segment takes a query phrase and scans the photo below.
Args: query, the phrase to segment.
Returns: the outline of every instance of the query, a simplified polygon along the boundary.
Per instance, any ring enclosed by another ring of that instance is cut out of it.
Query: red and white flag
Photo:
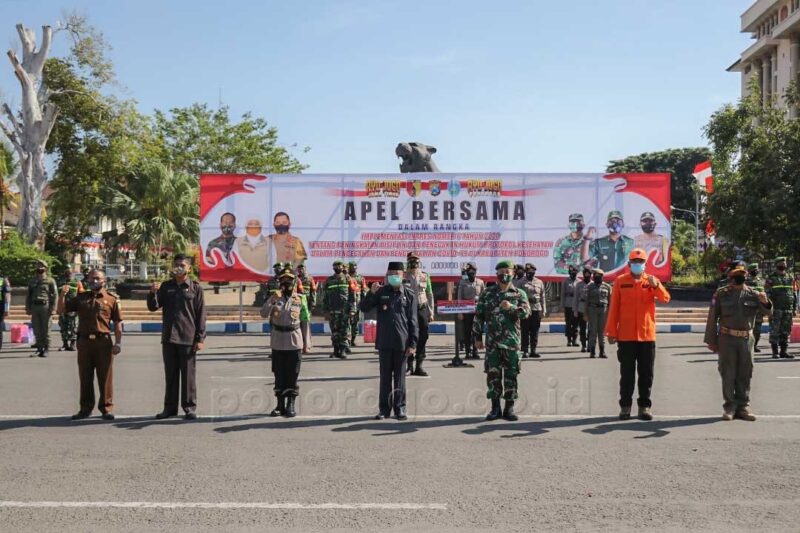
[[[698,184],[701,188],[705,188],[706,192],[709,194],[713,193],[714,188],[713,185],[713,176],[710,159],[708,161],[697,164],[692,175],[696,178]]]

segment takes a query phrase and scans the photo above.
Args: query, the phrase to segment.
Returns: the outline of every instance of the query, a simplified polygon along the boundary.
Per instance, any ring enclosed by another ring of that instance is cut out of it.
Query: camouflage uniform
[[[766,280],[765,287],[769,298],[773,304],[772,314],[770,318],[770,330],[769,339],[773,353],[773,357],[778,357],[778,347],[780,347],[780,358],[791,358],[787,352],[789,336],[791,332],[793,312],[795,306],[792,276],[785,271],[772,273]]]
[[[217,249],[221,250],[226,263],[232,263],[231,251],[233,250],[236,237],[232,234],[228,236],[221,235],[211,240],[206,247],[206,258],[212,258],[212,250]]]
[[[757,347],[761,336],[761,331],[764,320],[764,315],[759,308],[756,314],[753,328],[754,344],[754,351],[758,352],[762,351]],[[755,275],[748,275],[746,282],[746,285],[759,292],[763,292],[765,290],[763,278],[756,273]],[[747,267],[750,272],[757,271],[759,265],[755,264],[752,264]]]
[[[350,313],[354,310],[355,300],[354,284],[348,275],[344,273],[339,273],[328,277],[324,284],[322,307],[324,312],[328,313],[332,344],[334,350],[331,357],[345,358],[349,347]]]
[[[520,365],[520,348],[521,342],[520,321],[529,317],[531,312],[525,291],[511,285],[504,291],[496,284],[482,292],[478,301],[473,326],[473,334],[479,336],[482,332],[485,323],[487,327],[485,369],[487,376],[487,398],[496,400],[502,397],[506,400],[514,401],[518,398],[517,381]],[[502,310],[500,306],[503,301],[509,301],[514,307],[509,310]]]
[[[355,282],[355,301],[354,312],[350,317],[350,345],[354,347],[359,328],[359,323],[362,317],[358,306],[368,290],[366,284],[364,277],[357,273],[351,273],[350,278]],[[348,266],[353,267],[357,265],[352,261]]]
[[[62,349],[69,351],[73,351],[76,340],[77,324],[77,313],[69,312],[66,311],[59,316],[58,322],[63,345]],[[69,292],[65,295],[65,304],[76,297],[80,289],[80,282],[71,279],[67,283],[70,288]]]
[[[584,224],[584,218],[582,214],[578,213],[569,214],[570,233],[556,241],[553,252],[553,256],[555,271],[559,274],[567,274],[570,266],[577,268],[581,265],[581,252],[584,240],[583,230]],[[573,234],[578,236],[573,238]]]

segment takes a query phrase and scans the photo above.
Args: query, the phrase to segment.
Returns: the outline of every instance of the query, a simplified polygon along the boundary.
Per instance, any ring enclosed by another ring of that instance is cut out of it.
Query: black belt
[[[35,305],[49,305],[49,302],[46,300],[42,300],[36,301],[36,300],[32,303]]]
[[[109,333],[99,333],[95,332],[95,333],[84,334],[78,335],[78,340],[94,340],[104,338],[110,338],[111,334]]]
[[[277,331],[282,332],[292,332],[297,330],[301,328],[299,324],[294,326],[283,326],[275,324],[271,324],[271,327]]]

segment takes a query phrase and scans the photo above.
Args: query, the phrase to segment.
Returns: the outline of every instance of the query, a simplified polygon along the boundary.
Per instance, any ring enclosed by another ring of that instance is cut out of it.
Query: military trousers
[[[539,331],[541,324],[541,311],[532,311],[530,316],[526,319],[520,321],[522,341],[522,353],[535,353],[538,346],[538,341]]]
[[[475,314],[473,313],[464,313],[461,323],[463,343],[465,356],[477,355],[477,349],[475,344],[477,339],[474,334],[473,329]]]
[[[619,403],[620,407],[632,407],[632,398],[638,373],[638,384],[639,396],[636,403],[640,407],[652,407],[651,396],[654,374],[655,350],[655,342],[622,341],[618,343],[618,360],[620,364],[620,398]]]
[[[496,347],[488,347],[486,352],[485,365],[487,377],[487,398],[494,399],[516,400],[518,397],[518,377],[520,370],[520,351]]]
[[[62,342],[65,346],[75,341],[76,339],[77,315],[66,313],[59,315],[58,321]]]
[[[329,313],[330,318],[329,323],[331,334],[331,340],[334,351],[338,352],[342,351],[349,346],[350,334],[349,335],[350,325],[350,318],[349,313],[342,311],[333,311]]]
[[[755,320],[753,329],[754,345],[757,345],[759,341],[761,336],[761,332],[764,320],[764,315],[760,313],[757,313]]]
[[[388,417],[393,408],[396,416],[406,405],[406,358],[404,350],[379,350],[379,412]]]
[[[300,391],[297,383],[300,371],[301,363],[300,350],[272,350],[271,367],[275,380],[273,389],[276,395],[285,397],[292,396],[296,397]]]
[[[31,318],[32,326],[36,340],[36,345],[39,349],[48,350],[50,344],[49,339],[50,319],[51,315],[49,306],[45,304],[46,305],[34,305],[31,310],[32,311]]]
[[[722,391],[724,402],[723,407],[725,411],[735,412],[749,406],[749,399],[750,387],[753,370],[753,355],[754,341],[753,337],[745,338],[732,336],[720,333],[718,344],[718,368],[722,382]]]
[[[165,379],[164,411],[170,413],[177,413],[180,392],[181,405],[185,412],[194,412],[196,408],[196,353],[191,345],[187,345],[164,342],[162,346],[162,356],[164,365]]]
[[[349,333],[350,343],[354,344],[357,336],[359,332],[359,324],[361,320],[361,316],[360,312],[356,312],[355,314],[351,315],[350,319],[349,328]]]
[[[793,311],[790,309],[773,309],[770,319],[770,325],[769,342],[772,344],[783,344],[788,343],[789,337],[791,333],[793,318]]]
[[[113,343],[109,334],[91,339],[87,337],[77,340],[77,358],[80,386],[80,411],[84,413],[91,413],[94,408],[95,397],[94,390],[94,378],[96,374],[99,393],[99,400],[97,406],[101,413],[110,413],[113,409]]]
[[[604,333],[606,325],[608,310],[608,306],[594,306],[587,306],[588,330],[588,347],[589,351],[594,351],[597,344],[599,344],[600,350],[604,352],[605,344],[605,338]]]

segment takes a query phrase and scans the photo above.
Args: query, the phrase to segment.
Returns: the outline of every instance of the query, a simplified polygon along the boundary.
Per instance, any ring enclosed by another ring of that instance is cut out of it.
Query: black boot
[[[76,341],[72,340],[68,343],[66,350],[69,351],[75,351],[75,342]]]
[[[64,340],[62,344],[62,347],[59,348],[58,351],[64,351],[68,350],[68,341]]]
[[[487,414],[486,419],[488,421],[492,421],[498,419],[501,415],[501,408],[499,399],[492,399],[491,404],[492,406],[490,412]]]
[[[792,359],[795,357],[789,354],[788,353],[788,343],[784,342],[780,344],[780,356],[781,358]]]
[[[422,361],[420,360],[421,361],[417,361],[416,368],[413,373],[413,375],[418,376],[424,377],[428,376],[428,374],[422,367]]]
[[[339,347],[337,351],[337,355],[336,357],[340,359],[346,359],[347,357],[348,350],[345,346],[345,348]]]
[[[528,358],[529,358],[528,352],[526,351],[524,351],[521,356],[523,359]]]
[[[596,356],[595,349],[593,348],[589,350],[590,358],[595,358]]]
[[[343,350],[343,353],[346,355],[351,355],[352,353],[352,352],[349,346],[345,346]]]
[[[503,413],[503,418],[508,421],[518,421],[518,416],[514,412],[514,400],[507,400],[505,403],[505,407]]]
[[[772,357],[773,359],[777,359],[779,358],[778,351],[778,344],[776,343],[770,343],[772,350]]]
[[[601,348],[600,351],[599,358],[603,358],[603,359],[607,358],[604,348]]]
[[[581,341],[581,352],[584,353],[586,352],[586,345],[585,341]]]
[[[284,416],[288,418],[292,418],[296,416],[295,405],[295,396],[292,395],[287,397],[286,402],[286,408],[285,406]]]
[[[334,346],[333,351],[330,356],[330,358],[338,358],[339,356],[339,348]]]
[[[277,401],[277,405],[270,414],[271,417],[276,417],[284,415],[286,413],[285,400],[284,396],[280,394],[276,394]]]

